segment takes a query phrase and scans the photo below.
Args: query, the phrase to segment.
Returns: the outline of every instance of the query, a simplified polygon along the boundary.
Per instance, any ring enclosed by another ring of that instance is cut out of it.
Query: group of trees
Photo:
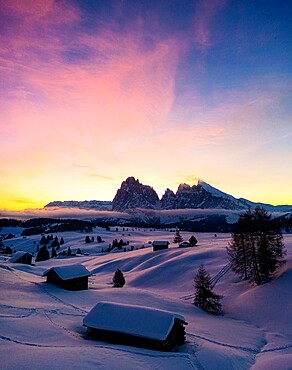
[[[57,250],[60,249],[60,245],[62,245],[65,243],[63,237],[60,238],[60,240],[59,242],[58,236],[53,237],[52,233],[51,235],[47,235],[47,237],[44,235],[42,235],[40,242],[41,245],[45,245],[49,247],[56,248]]]
[[[90,236],[86,236],[85,239],[85,243],[89,243],[94,242],[94,237],[93,235],[90,239]],[[102,240],[101,236],[97,236],[97,238],[96,238],[98,243],[101,243],[105,241],[103,240]]]
[[[44,245],[40,248],[38,253],[35,259],[36,262],[44,261],[49,259],[50,258],[50,254],[47,248],[46,244]]]
[[[123,246],[129,245],[129,243],[127,240],[126,242],[122,240],[124,239],[120,239],[120,241],[116,240],[118,239],[114,239],[110,247],[113,249],[115,248],[120,249],[122,249]]]
[[[176,229],[175,234],[173,241],[175,243],[179,243],[183,242],[184,239],[183,238],[180,233],[179,229]],[[188,241],[191,246],[195,246],[197,243],[198,242],[195,236],[193,234],[189,239],[189,241]]]
[[[285,262],[286,251],[284,246],[282,233],[272,218],[263,208],[258,207],[254,210],[249,210],[240,216],[236,229],[232,235],[232,239],[227,248],[227,252],[234,272],[238,273],[245,279],[249,279],[258,285],[267,280],[272,273]],[[220,300],[222,297],[214,292],[211,278],[205,269],[203,265],[201,265],[194,279],[195,295],[194,300],[194,304],[204,310],[217,315],[221,310]]]
[[[249,279],[258,284],[265,280],[280,266],[285,262],[285,256],[286,252],[284,247],[282,234],[280,230],[276,228],[271,217],[263,208],[257,207],[255,210],[246,212],[240,216],[237,227],[232,236],[232,240],[227,250],[234,271],[239,274],[245,279]]]

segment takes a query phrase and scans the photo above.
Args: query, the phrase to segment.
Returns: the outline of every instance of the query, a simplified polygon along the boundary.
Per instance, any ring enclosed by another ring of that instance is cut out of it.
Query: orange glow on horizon
[[[227,1],[211,0],[189,4],[192,13],[181,7],[181,12],[169,13],[169,8],[162,8],[170,18],[160,16],[159,7],[164,7],[164,1],[159,1],[150,7],[142,1],[139,5],[132,4],[129,14],[128,2],[110,2],[93,8],[91,14],[82,2],[47,0],[25,1],[11,0],[0,6],[1,26],[0,63],[0,78],[3,91],[0,95],[1,116],[0,121],[0,208],[22,210],[29,207],[37,208],[55,200],[112,200],[122,181],[131,175],[154,188],[161,197],[167,187],[176,192],[179,183],[196,184],[198,177],[226,193],[253,201],[275,204],[292,204],[291,151],[291,109],[289,103],[290,77],[283,72],[286,68],[268,70],[268,64],[252,65],[268,59],[270,54],[257,55],[275,49],[273,33],[264,40],[261,33],[254,32],[254,41],[260,46],[254,55],[254,46],[247,36],[249,32],[245,25],[237,22],[234,34],[225,28],[221,15],[228,10]],[[283,52],[276,56],[279,64],[283,59]],[[240,52],[244,53],[234,63],[234,58]],[[141,10],[147,5],[147,13]]]

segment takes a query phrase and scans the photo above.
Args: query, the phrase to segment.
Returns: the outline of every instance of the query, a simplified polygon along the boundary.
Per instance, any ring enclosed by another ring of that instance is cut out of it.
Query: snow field
[[[220,273],[228,263],[226,247],[230,238],[229,234],[196,233],[198,247],[179,249],[173,243],[168,250],[154,252],[149,248],[117,253],[100,253],[103,244],[107,245],[115,238],[130,241],[129,245],[141,246],[149,240],[173,240],[174,233],[165,230],[153,231],[145,229],[123,232],[120,227],[118,232],[99,229],[88,235],[100,235],[106,241],[100,245],[96,242],[85,245],[84,239],[87,234],[75,233],[61,233],[56,235],[64,237],[65,243],[60,250],[85,248],[91,255],[51,259],[32,266],[10,263],[4,260],[0,261],[0,281],[1,295],[0,306],[1,342],[0,351],[4,369],[54,369],[58,368],[107,369],[234,369],[290,369],[292,353],[292,298],[290,293],[292,278],[292,235],[285,235],[288,263],[277,272],[271,282],[258,287],[239,279],[229,268],[224,274]],[[187,343],[179,348],[179,352],[165,353],[88,340],[81,320],[98,301],[107,301],[153,307],[177,313],[186,318]],[[214,290],[224,296],[222,303],[224,314],[216,317],[201,311],[192,304],[192,299],[185,299],[193,293],[193,277],[202,262],[212,277],[219,276]],[[41,273],[49,267],[80,262],[94,274],[89,279],[89,290],[76,292],[65,291],[46,283]],[[29,250],[36,247],[33,241],[40,241],[40,235],[25,238],[19,237],[4,242],[12,243],[15,249]],[[121,289],[113,289],[111,283],[112,276],[117,267],[123,270],[127,284]],[[182,232],[186,241],[192,234]]]

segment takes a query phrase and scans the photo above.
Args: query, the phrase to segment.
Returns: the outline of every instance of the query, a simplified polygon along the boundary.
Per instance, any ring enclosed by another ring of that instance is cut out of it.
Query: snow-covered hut
[[[83,325],[87,327],[89,335],[95,339],[108,342],[167,351],[178,345],[184,344],[185,338],[185,330],[184,325],[187,325],[183,316],[166,311],[146,307],[106,302],[98,302],[92,309],[83,320]]]
[[[191,244],[189,242],[185,241],[179,244],[179,248],[184,248],[191,247]]]
[[[9,262],[15,263],[19,263],[31,265],[32,259],[32,254],[31,254],[27,252],[21,251],[17,251],[19,252],[14,253],[12,257],[9,260]]]
[[[153,251],[161,250],[166,249],[168,249],[168,247],[170,243],[167,241],[153,241],[152,245],[153,247]]]
[[[72,265],[62,266],[53,267],[43,272],[43,276],[47,276],[47,282],[59,286],[64,289],[71,290],[83,290],[88,289],[88,278],[91,274],[83,265],[79,264]]]

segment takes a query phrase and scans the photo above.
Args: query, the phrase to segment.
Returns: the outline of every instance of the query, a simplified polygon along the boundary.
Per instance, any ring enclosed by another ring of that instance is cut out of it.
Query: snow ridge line
[[[230,263],[228,263],[211,279],[212,287],[214,287],[223,276],[229,271],[232,266],[232,264]],[[195,296],[195,294],[193,293],[191,294],[180,297],[180,299],[187,300],[193,299]]]
[[[220,342],[201,336],[190,333],[188,333],[186,334],[192,337],[198,338],[211,343],[225,347],[236,349],[251,353],[258,354],[273,352],[278,351],[286,350],[292,348],[292,344],[288,344],[284,346],[278,347],[273,348],[264,350],[259,350],[254,348],[239,346],[228,344]]]

